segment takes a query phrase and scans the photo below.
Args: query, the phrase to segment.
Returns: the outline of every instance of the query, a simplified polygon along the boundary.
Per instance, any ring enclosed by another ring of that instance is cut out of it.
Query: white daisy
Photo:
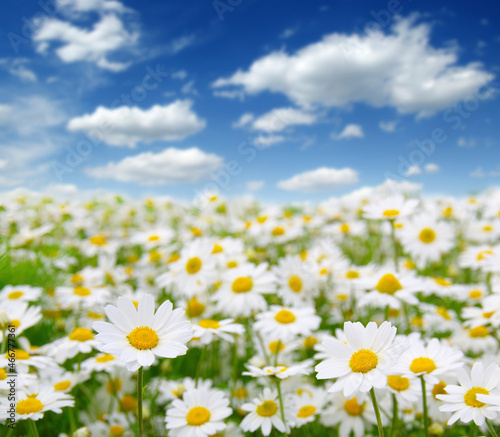
[[[135,371],[141,366],[148,367],[155,361],[155,356],[173,358],[186,353],[187,349],[185,345],[192,337],[192,330],[191,323],[183,319],[185,312],[181,309],[172,310],[173,306],[170,301],[165,301],[155,312],[153,295],[147,294],[140,300],[136,309],[132,301],[123,297],[118,297],[117,306],[107,305],[104,310],[112,323],[104,322],[95,322],[93,327],[99,334],[95,337],[102,342],[101,350],[106,353],[120,355],[120,359],[127,364],[128,370]]]
[[[317,365],[315,369],[318,373],[316,377],[320,379],[338,378],[328,392],[342,391],[347,398],[359,391],[367,392],[372,388],[383,388],[387,383],[387,374],[393,363],[394,357],[393,342],[396,335],[397,328],[391,326],[390,322],[384,322],[379,328],[375,322],[371,322],[365,327],[359,322],[345,322],[344,331],[346,338],[345,343],[336,339],[328,338],[322,341],[322,345],[326,353],[330,354],[329,358]]]

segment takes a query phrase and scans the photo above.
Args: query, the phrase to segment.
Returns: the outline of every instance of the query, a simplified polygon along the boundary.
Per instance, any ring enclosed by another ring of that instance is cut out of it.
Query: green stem
[[[398,404],[396,395],[393,392],[392,397],[393,402],[392,419],[392,423],[390,435],[392,437],[394,436],[397,429],[398,423]]]
[[[382,424],[381,417],[375,393],[373,386],[370,392],[370,393],[372,401],[376,416],[377,420],[378,429],[378,433],[379,437],[384,437],[384,433]]]
[[[487,274],[486,279],[486,285],[488,292],[489,295],[493,294],[492,293],[492,289],[491,280],[492,274],[491,272]]]
[[[391,235],[393,243],[394,251],[394,256],[395,268],[396,272],[399,272],[399,257],[398,246],[395,234],[395,225],[394,220],[390,220],[391,228]]]
[[[486,419],[486,422],[489,429],[493,437],[498,437],[498,435],[493,426],[493,425],[489,419]]]
[[[141,366],[138,370],[137,386],[138,404],[138,433],[139,437],[143,437],[144,433],[143,432],[143,367]]]
[[[288,436],[288,433],[286,432],[287,428],[285,417],[283,400],[281,388],[281,380],[277,379],[275,380],[278,392],[279,401],[280,407],[281,418],[284,424],[285,428],[284,436]]]
[[[423,375],[420,376],[422,389],[423,403],[423,417],[424,431],[425,437],[428,437],[428,421],[427,402],[426,389],[425,380],[423,376]]]
[[[31,434],[35,437],[39,437],[39,432],[38,434],[37,428],[35,423],[36,422],[32,420],[28,420],[29,424],[30,424],[30,428]]]
[[[202,367],[205,360],[206,353],[207,351],[208,345],[204,345],[200,353],[200,357],[198,362],[197,365],[195,377],[195,388],[197,388],[199,377],[200,379],[201,373],[201,367]]]

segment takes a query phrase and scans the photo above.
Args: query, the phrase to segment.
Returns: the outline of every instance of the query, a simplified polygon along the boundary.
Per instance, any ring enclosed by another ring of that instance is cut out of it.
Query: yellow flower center
[[[263,223],[267,220],[268,217],[266,216],[261,216],[257,218],[258,223],[262,224]]]
[[[161,260],[162,254],[155,250],[151,250],[149,253],[149,260],[151,263],[155,263]]]
[[[359,416],[364,413],[365,407],[365,403],[359,404],[356,397],[353,398],[349,400],[347,400],[344,404],[344,408],[347,413],[351,416]]]
[[[91,330],[87,328],[75,328],[69,336],[69,340],[83,342],[94,339],[94,336]]]
[[[203,231],[198,228],[194,227],[193,227],[190,229],[193,235],[197,237],[201,237],[203,235]]]
[[[108,381],[106,387],[107,392],[111,394],[116,393],[120,390],[122,386],[122,382],[121,379],[117,378],[113,378]]]
[[[73,292],[74,295],[82,296],[87,296],[91,294],[91,291],[87,288],[79,286],[76,286]]]
[[[8,294],[8,299],[15,300],[19,299],[20,298],[24,295],[24,292],[19,290],[18,291],[14,291]]]
[[[71,386],[71,382],[67,380],[66,381],[62,381],[54,385],[54,390],[57,391],[63,391],[67,389]]]
[[[104,318],[104,316],[95,312],[91,311],[90,310],[87,314],[89,318],[94,319],[100,319]]]
[[[152,349],[152,348],[156,347],[159,341],[159,337],[155,331],[149,327],[145,326],[141,326],[134,329],[127,337],[131,345],[137,349],[142,350]]]
[[[273,229],[272,234],[274,236],[279,236],[285,234],[285,231],[283,227],[278,226]]]
[[[348,224],[344,223],[343,223],[340,228],[341,232],[344,233],[344,234],[349,232],[350,230],[350,228]]]
[[[470,337],[473,338],[483,338],[488,336],[489,334],[488,328],[485,326],[480,326],[470,329],[469,334]]]
[[[264,417],[270,417],[274,415],[277,411],[278,409],[277,405],[274,401],[268,400],[267,400],[257,407],[256,411],[259,416]]]
[[[131,395],[124,395],[121,400],[122,405],[124,410],[128,412],[135,411],[137,408],[137,402],[135,398]]]
[[[397,391],[403,391],[409,388],[410,382],[408,378],[400,376],[401,375],[389,375],[387,381],[388,385],[393,389]]]
[[[487,257],[489,255],[493,255],[493,252],[490,250],[484,250],[480,252],[479,252],[477,256],[477,260],[480,261],[481,261]]]
[[[82,283],[84,281],[84,277],[80,274],[76,273],[78,274],[74,274],[71,279],[71,283],[76,285]]]
[[[413,359],[413,360],[410,366],[410,370],[415,373],[417,374],[422,373],[431,373],[437,368],[435,363],[431,358],[425,357],[420,357]]]
[[[433,395],[435,399],[437,399],[437,395],[443,394],[447,394],[446,389],[445,391],[446,383],[442,381],[438,382],[440,383],[435,384],[432,390],[432,395]]]
[[[437,284],[444,287],[448,287],[448,286],[452,285],[452,282],[446,279],[441,277],[438,277],[434,279],[436,283]]]
[[[438,307],[436,311],[436,313],[442,317],[446,320],[450,320],[451,318],[450,314],[449,313],[446,308],[442,307]]]
[[[244,387],[240,387],[234,391],[234,397],[236,397],[238,399],[245,399],[248,397],[248,393],[246,389]]]
[[[100,235],[97,235],[90,238],[90,243],[97,246],[103,246],[107,244],[107,241],[105,237]]]
[[[378,358],[376,354],[372,351],[367,349],[361,349],[352,354],[349,363],[349,365],[353,372],[360,373],[366,373],[370,371],[376,367],[378,363]]]
[[[346,274],[346,278],[349,279],[356,279],[360,276],[358,272],[354,270],[349,270]]]
[[[280,310],[275,316],[275,320],[279,323],[284,324],[288,324],[293,323],[296,319],[295,315],[292,312],[288,310]]]
[[[476,408],[480,408],[485,405],[485,403],[478,401],[476,397],[477,394],[482,394],[487,395],[490,393],[485,388],[479,387],[473,387],[467,391],[464,397],[464,401],[466,405]]]
[[[416,266],[413,262],[412,260],[408,259],[405,262],[404,267],[408,269],[412,270],[416,268]]]
[[[318,343],[318,339],[315,337],[310,336],[305,338],[303,344],[306,349],[313,349],[316,344]]]
[[[485,232],[489,232],[493,231],[493,227],[491,225],[487,225],[483,227],[483,231]]]
[[[398,216],[400,213],[400,211],[395,209],[388,209],[390,210],[385,210],[383,213],[384,216],[388,218],[392,218]]]
[[[250,291],[253,287],[253,282],[251,278],[249,277],[239,277],[233,281],[232,287],[232,291],[236,293],[245,293]]]
[[[19,320],[15,319],[13,320],[11,320],[9,324],[10,325],[14,326],[15,329],[19,328],[19,327],[21,323]]]
[[[215,244],[212,251],[212,254],[215,254],[223,252],[223,247],[218,244]]]
[[[295,275],[292,275],[289,279],[289,281],[288,281],[290,289],[296,293],[302,292],[301,291],[303,286],[302,281],[300,277]]]
[[[154,242],[160,240],[160,237],[157,235],[151,235],[148,239],[149,242]]]
[[[219,322],[215,320],[211,319],[203,319],[199,321],[199,326],[206,329],[218,329],[220,326]]]
[[[435,234],[434,230],[433,230],[429,228],[425,228],[420,232],[419,237],[420,241],[424,242],[422,243],[428,244],[432,243],[436,238],[436,234]]]
[[[285,346],[283,342],[279,340],[277,340],[270,343],[269,344],[269,350],[274,354],[278,353],[278,352],[283,350]]]
[[[446,207],[443,211],[443,215],[446,217],[451,217],[453,214],[453,208],[448,206],[449,207]]]
[[[167,262],[170,263],[176,262],[176,261],[180,259],[180,254],[172,254],[169,258]]]
[[[495,312],[496,311],[492,311],[488,312],[485,312],[482,314],[484,318],[488,319],[492,317]]]
[[[202,261],[197,257],[192,257],[187,261],[186,266],[186,270],[188,274],[194,274],[198,272],[201,269],[202,265]]]
[[[381,293],[392,295],[403,288],[401,284],[397,278],[393,274],[389,273],[383,276],[378,282],[376,286],[377,291]]]
[[[5,370],[2,368],[0,368],[0,381],[5,380],[7,378],[7,374]]]
[[[23,350],[19,349],[14,349],[14,355],[16,360],[26,360],[30,358],[30,354],[27,352]],[[5,353],[5,358],[9,359],[9,353]]]
[[[417,327],[423,327],[424,325],[424,321],[422,317],[416,316],[412,318],[411,323],[413,325]]]
[[[125,431],[125,429],[118,425],[114,425],[110,427],[109,432],[110,437],[121,437],[124,435]]]
[[[112,361],[116,358],[113,355],[109,354],[105,354],[105,355],[97,357],[96,360],[96,362],[101,363]]]
[[[238,263],[235,261],[230,261],[228,262],[227,263],[227,267],[231,269],[232,268],[234,268],[238,266]]]
[[[199,317],[204,312],[206,307],[203,303],[199,302],[197,298],[193,296],[193,298],[189,300],[187,304],[186,315],[190,318]]]
[[[483,294],[481,290],[471,290],[469,294],[469,297],[473,299],[477,299],[481,297],[482,297]]]
[[[298,414],[297,412],[297,417],[301,418],[305,418],[309,417],[315,413],[316,409],[316,407],[311,405],[307,405],[300,408]]]
[[[16,412],[21,415],[26,415],[38,412],[42,410],[44,406],[40,400],[36,399],[36,395],[33,397],[29,397],[26,399],[18,402],[16,409]]]
[[[186,417],[188,425],[193,426],[200,426],[204,424],[210,420],[211,415],[209,410],[204,407],[195,407],[190,409]]]

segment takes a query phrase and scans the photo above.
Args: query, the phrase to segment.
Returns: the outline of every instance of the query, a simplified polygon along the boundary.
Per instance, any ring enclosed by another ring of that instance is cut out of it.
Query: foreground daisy
[[[286,431],[286,426],[282,419],[277,390],[265,388],[262,394],[261,394],[251,402],[243,404],[241,409],[250,413],[243,419],[240,425],[241,429],[246,432],[247,431],[253,432],[260,428],[264,437],[270,434],[273,427],[283,433]]]
[[[498,387],[500,380],[500,369],[497,364],[492,364],[485,370],[482,362],[476,362],[473,367],[469,375],[463,368],[457,369],[456,374],[460,385],[447,385],[445,388],[446,394],[437,395],[437,398],[446,403],[440,407],[440,411],[454,412],[448,421],[448,425],[451,425],[460,419],[463,423],[469,423],[472,419],[478,427],[483,425],[486,419],[494,420],[497,416],[497,408],[493,400],[500,395]]]
[[[169,431],[169,435],[173,437],[191,437],[189,436],[204,437],[218,435],[218,433],[226,428],[226,424],[223,421],[232,414],[232,410],[229,406],[229,399],[220,390],[202,388],[186,391],[183,395],[182,400],[176,399],[172,402],[172,407],[167,410],[166,421],[166,427]]]
[[[154,299],[151,294],[147,294],[139,301],[137,310],[132,301],[124,297],[118,297],[117,307],[110,305],[105,306],[105,312],[112,323],[104,322],[95,322],[92,328],[98,332],[96,339],[102,343],[100,350],[105,353],[119,355],[121,360],[126,363],[128,370],[134,371],[142,367],[148,367],[152,365],[156,356],[167,358],[173,358],[186,353],[187,349],[185,345],[192,337],[192,330],[191,323],[183,319],[184,313],[183,309],[174,309],[171,301],[165,301],[155,313],[155,306]]]
[[[323,351],[329,354],[329,358],[318,364],[315,369],[318,373],[316,379],[325,379],[338,378],[328,392],[334,392],[343,391],[344,396],[349,397],[359,391],[368,393],[373,387],[382,389],[387,383],[387,371],[393,364],[393,343],[397,329],[386,321],[379,328],[375,322],[371,322],[365,327],[359,322],[345,322],[344,331],[346,343],[334,338],[327,338],[322,343]]]

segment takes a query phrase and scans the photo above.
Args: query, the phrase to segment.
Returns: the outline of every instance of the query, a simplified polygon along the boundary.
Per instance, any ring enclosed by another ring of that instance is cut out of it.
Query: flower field
[[[170,436],[174,437],[301,436],[496,436],[500,431],[500,233],[500,190],[465,198],[415,196],[378,190],[331,199],[320,204],[266,205],[247,198],[229,200],[215,195],[191,203],[161,199],[131,200],[105,195],[90,201],[65,201],[34,195],[0,200],[0,416],[2,436]]]

